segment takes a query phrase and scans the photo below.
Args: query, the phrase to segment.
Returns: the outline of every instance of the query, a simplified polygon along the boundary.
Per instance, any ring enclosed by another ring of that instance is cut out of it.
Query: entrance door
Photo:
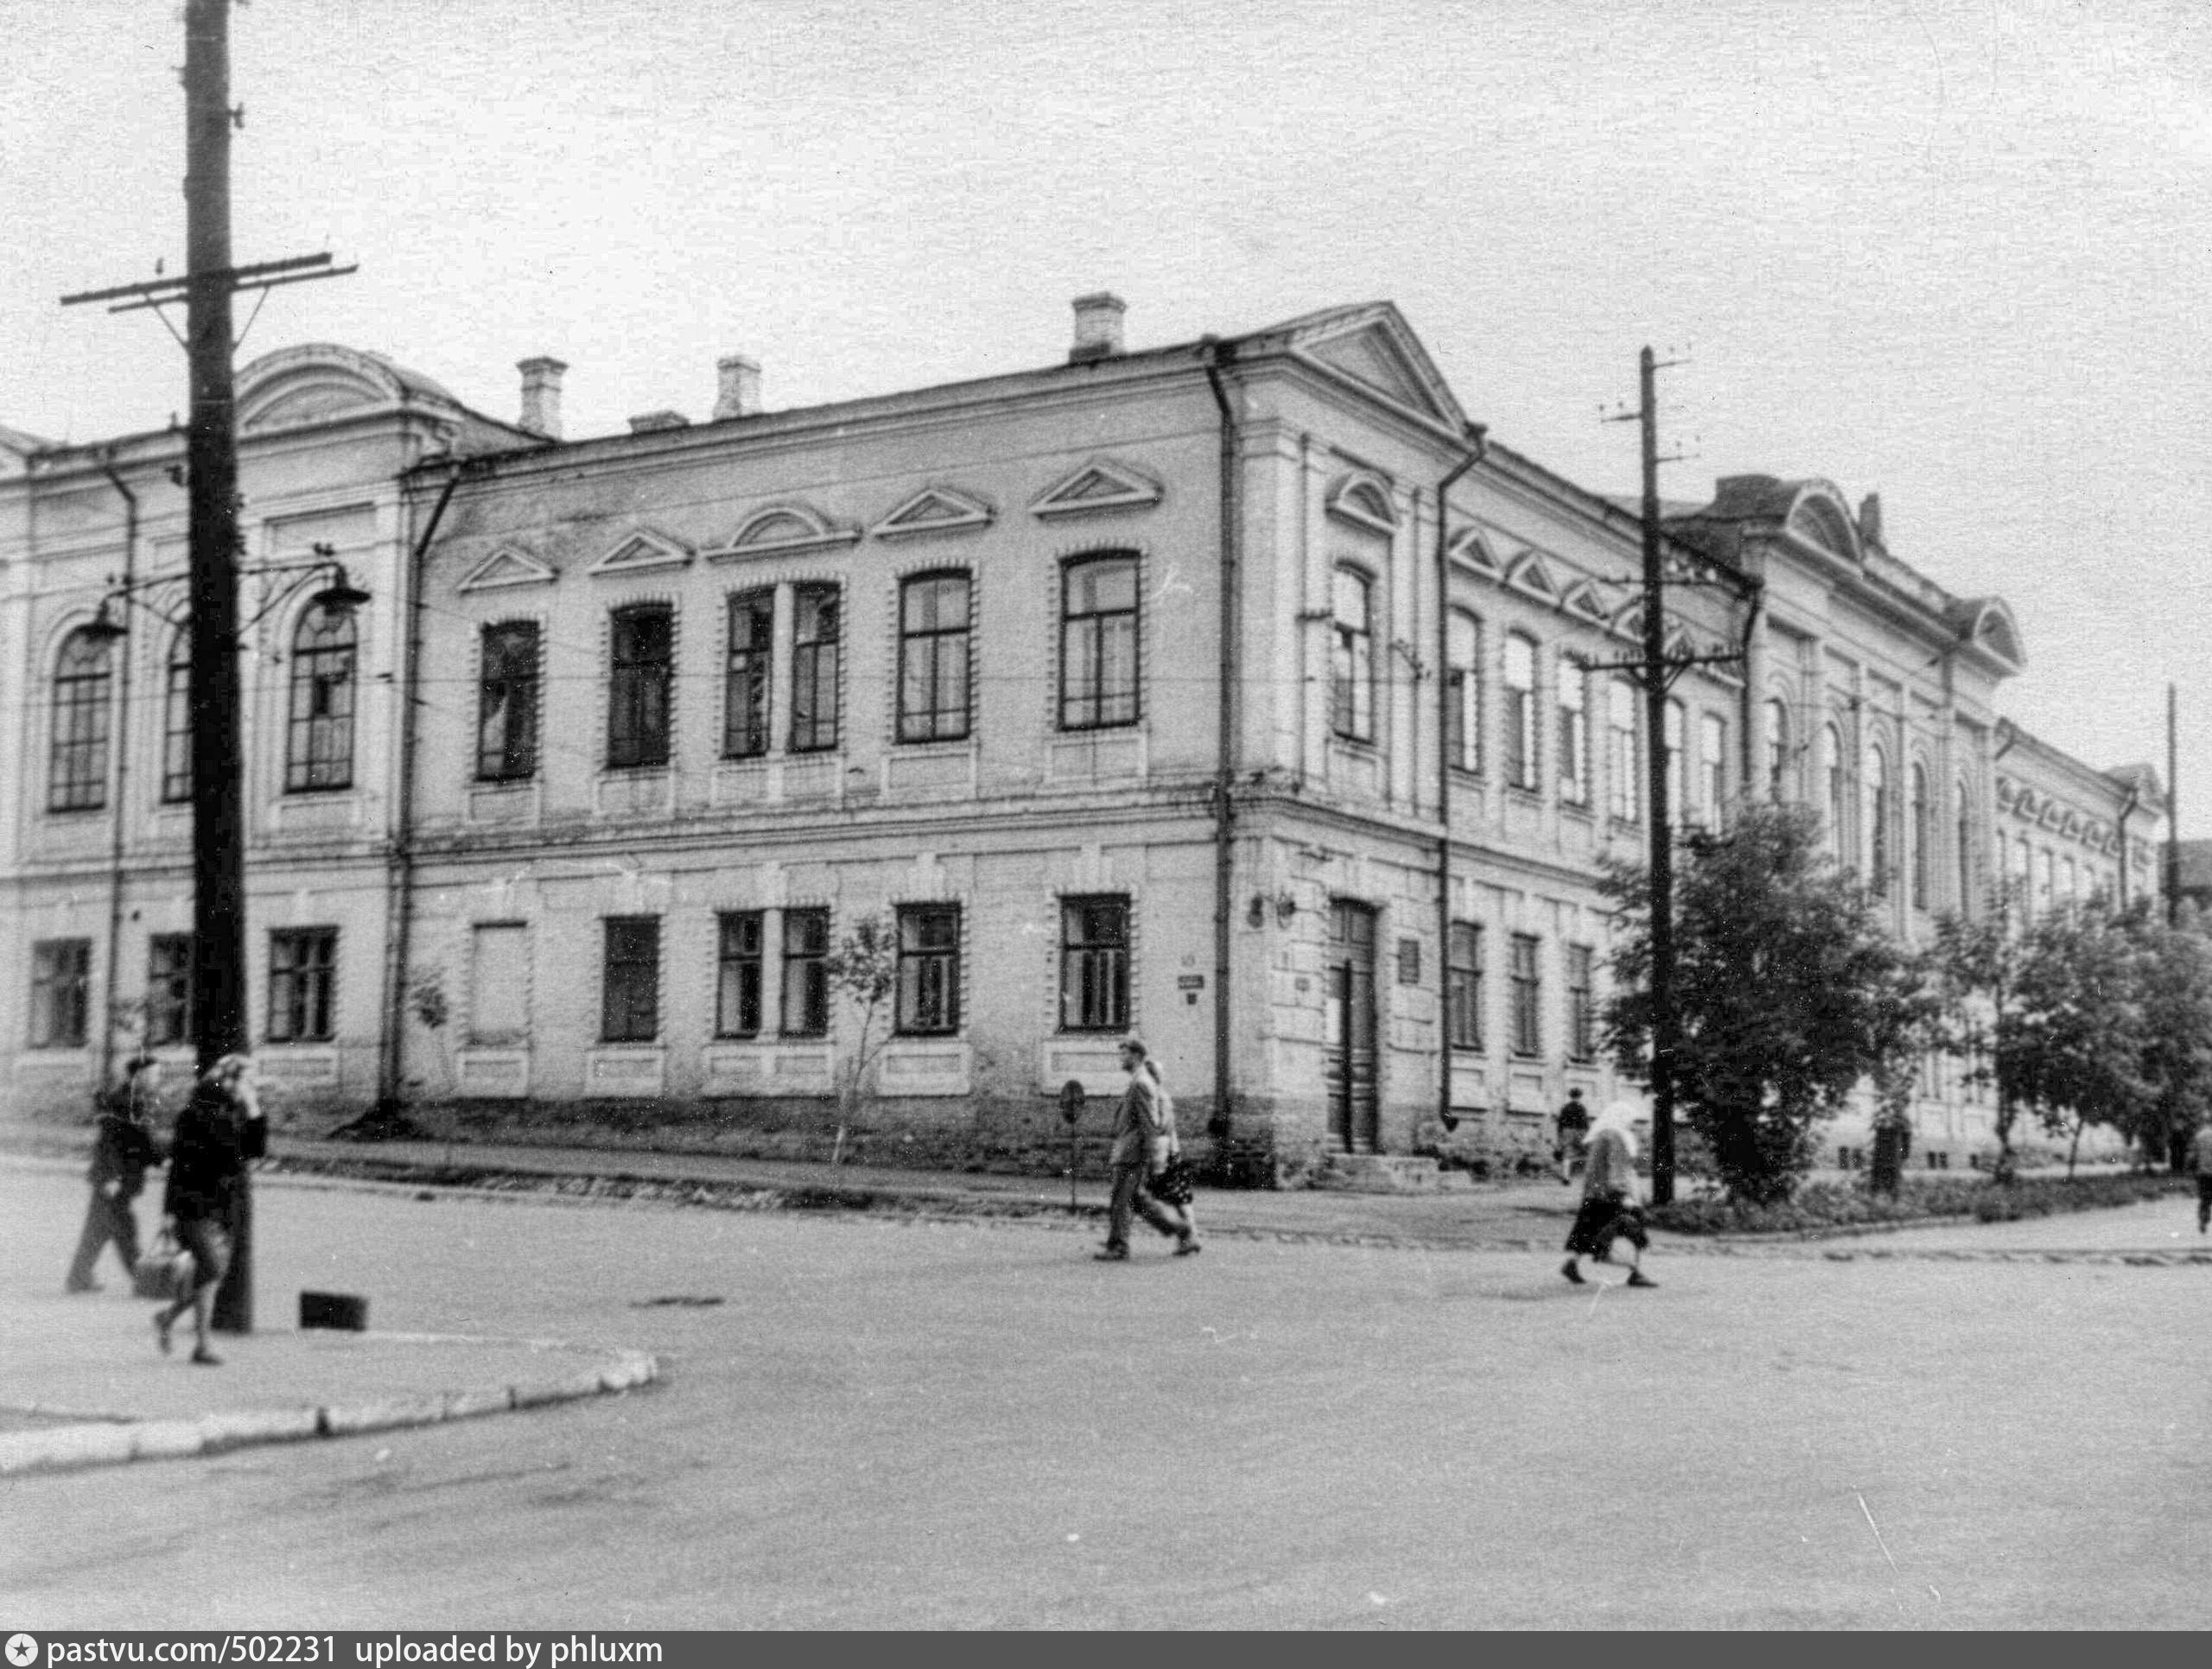
[[[1368,906],[1347,900],[1332,900],[1326,959],[1325,1068],[1331,1139],[1347,1152],[1373,1152],[1377,1144],[1377,1072],[1375,985],[1376,912]]]

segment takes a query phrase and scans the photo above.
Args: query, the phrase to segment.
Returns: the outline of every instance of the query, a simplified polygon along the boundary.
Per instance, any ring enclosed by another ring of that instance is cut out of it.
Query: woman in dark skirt
[[[195,1346],[190,1361],[198,1365],[220,1365],[207,1340],[212,1298],[227,1270],[232,1250],[232,1227],[248,1164],[265,1152],[266,1125],[258,1101],[251,1056],[236,1052],[223,1057],[205,1071],[175,1127],[163,1208],[165,1224],[193,1259],[193,1289],[154,1317],[158,1343],[164,1355],[171,1350],[171,1329],[188,1308],[194,1313]]]
[[[1608,1107],[1589,1133],[1583,1198],[1565,1247],[1568,1254],[1560,1272],[1569,1282],[1584,1284],[1578,1260],[1584,1255],[1608,1261],[1614,1239],[1625,1237],[1636,1252],[1626,1285],[1649,1288],[1658,1285],[1640,1270],[1641,1256],[1649,1245],[1635,1168],[1634,1106],[1618,1101]]]

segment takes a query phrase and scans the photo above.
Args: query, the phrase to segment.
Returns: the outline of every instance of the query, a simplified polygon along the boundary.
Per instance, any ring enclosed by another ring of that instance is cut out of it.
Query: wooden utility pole
[[[228,0],[186,0],[187,268],[185,276],[63,297],[63,305],[127,298],[110,312],[160,308],[181,297],[186,304],[191,417],[187,443],[188,644],[193,806],[194,948],[190,1002],[200,1069],[248,1046],[238,609],[239,551],[232,296],[234,291],[340,276],[327,253],[237,268],[232,263],[229,168],[231,133],[243,116],[229,101]],[[250,1196],[242,1186],[231,1229],[235,1241],[229,1271],[215,1297],[211,1320],[218,1329],[241,1334],[252,1329]]]
[[[2181,883],[2179,853],[2177,774],[2177,715],[2176,685],[2170,681],[2167,695],[2167,755],[2166,815],[2168,828],[2165,854],[2165,914],[2169,927],[2177,923]]]
[[[1659,498],[1655,356],[1648,345],[1640,353],[1640,422],[1642,473],[1643,648],[1649,791],[1649,865],[1651,958],[1652,1058],[1651,1200],[1656,1205],[1672,1202],[1675,1184],[1674,1073],[1676,1033],[1673,990],[1674,961],[1671,815],[1669,801],[1669,762],[1665,720],[1669,682],[1665,659],[1662,555]]]

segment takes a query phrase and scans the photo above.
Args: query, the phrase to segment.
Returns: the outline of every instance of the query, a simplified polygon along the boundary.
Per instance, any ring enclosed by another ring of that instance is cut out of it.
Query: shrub
[[[2132,1204],[2181,1191],[2184,1182],[2157,1175],[2100,1175],[2073,1178],[2037,1177],[2002,1184],[1976,1172],[1963,1176],[1910,1177],[1894,1196],[1874,1194],[1861,1184],[1817,1182],[1801,1188],[1790,1200],[1761,1204],[1713,1196],[1684,1199],[1649,1210],[1652,1225],[1684,1234],[1789,1234],[1966,1216],[1988,1223]]]

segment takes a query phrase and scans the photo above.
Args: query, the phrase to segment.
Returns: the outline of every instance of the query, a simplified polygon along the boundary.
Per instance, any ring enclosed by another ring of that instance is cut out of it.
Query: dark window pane
[[[622,609],[614,615],[611,636],[608,765],[618,768],[663,765],[669,759],[674,615],[667,606],[656,605]]]
[[[817,1037],[825,1035],[828,1028],[828,984],[824,960],[829,949],[830,913],[826,909],[787,910],[783,916],[782,1033],[786,1036]]]
[[[768,748],[773,605],[773,592],[761,591],[733,599],[729,606],[728,658],[726,671],[724,756],[740,758],[764,754]]]
[[[658,1035],[658,1005],[659,919],[656,917],[616,917],[605,920],[602,1040],[608,1042],[650,1042]]]
[[[47,809],[53,811],[97,809],[105,805],[111,709],[111,660],[109,644],[80,629],[65,642],[57,664],[53,692]]]
[[[483,634],[477,775],[481,780],[521,780],[533,777],[537,767],[539,671],[537,626],[534,623],[513,622],[485,627]]]
[[[352,611],[319,603],[306,611],[294,636],[291,654],[286,782],[287,792],[340,790],[352,786],[356,654],[356,633]]]

